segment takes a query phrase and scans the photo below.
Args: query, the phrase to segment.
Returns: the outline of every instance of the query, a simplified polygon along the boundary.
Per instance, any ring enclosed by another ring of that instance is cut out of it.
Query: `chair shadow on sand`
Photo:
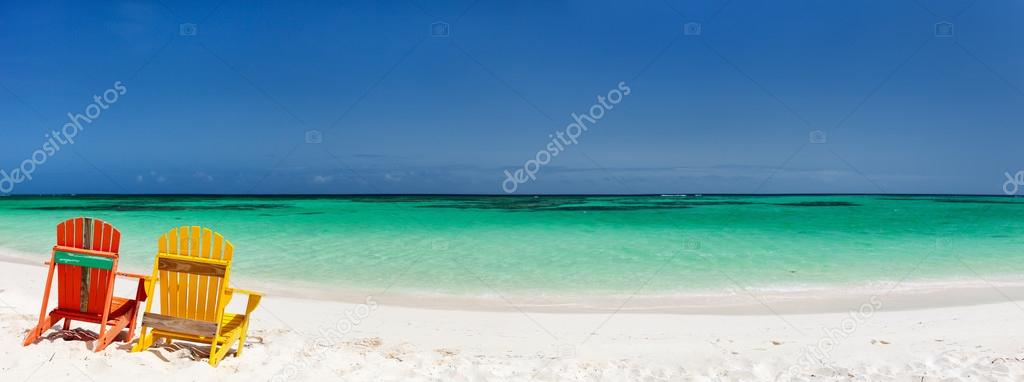
[[[98,333],[94,331],[78,328],[65,330],[55,327],[54,327],[52,332],[45,336],[39,338],[33,343],[39,343],[44,341],[53,342],[57,340],[70,341],[78,341],[85,342],[88,350],[92,351],[95,345],[95,341],[99,338]],[[126,334],[126,330],[118,335],[118,339],[123,338]]]
[[[165,362],[172,362],[160,350],[162,349],[172,353],[184,350],[188,351],[188,358],[194,361],[203,361],[209,359],[211,347],[180,342],[173,343],[169,343],[165,340],[156,342],[148,351],[160,359]],[[98,338],[98,333],[94,331],[80,328],[65,330],[55,327],[53,332],[37,340],[35,343],[46,341],[53,342],[58,340],[69,341],[78,341],[85,342],[88,350],[92,351]],[[135,344],[139,340],[135,339],[126,343],[121,341],[128,334],[126,329],[117,335],[115,347],[120,351],[130,352]],[[235,350],[231,350],[228,354],[233,355]]]
[[[58,339],[61,339],[65,341],[82,341],[89,342],[94,341],[98,338],[98,334],[91,330],[87,330],[79,328],[64,330],[57,330],[42,338],[43,340],[47,340],[52,342]],[[91,344],[88,344],[90,348],[91,351]]]
[[[172,362],[160,350],[165,350],[171,353],[176,353],[182,350],[188,351],[188,358],[193,361],[207,361],[210,356],[211,346],[206,346],[183,342],[169,342],[166,340],[162,341],[157,341],[146,351],[158,357],[165,362]],[[129,352],[138,340],[134,340],[129,344],[118,345],[119,349],[123,349]],[[235,351],[231,349],[227,355],[234,355]]]

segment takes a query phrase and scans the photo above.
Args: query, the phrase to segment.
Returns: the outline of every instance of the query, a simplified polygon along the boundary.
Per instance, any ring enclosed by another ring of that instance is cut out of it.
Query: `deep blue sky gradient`
[[[117,80],[125,83],[129,92],[77,137],[77,142],[51,159],[14,193],[499,193],[503,170],[517,168],[543,148],[551,135],[623,80],[633,93],[519,191],[534,193],[1002,193],[1003,173],[1024,170],[1024,3],[1015,0],[775,1],[390,1],[226,2],[3,2],[0,11],[0,168],[10,171],[43,143],[45,133],[58,128]],[[450,22],[451,37],[431,37],[432,22]],[[953,22],[954,37],[936,37],[936,22]],[[702,23],[701,36],[683,35],[686,22]],[[305,144],[307,130],[322,131],[322,144]],[[826,144],[809,144],[811,130],[825,131]],[[181,23],[196,23],[196,36],[180,36]]]

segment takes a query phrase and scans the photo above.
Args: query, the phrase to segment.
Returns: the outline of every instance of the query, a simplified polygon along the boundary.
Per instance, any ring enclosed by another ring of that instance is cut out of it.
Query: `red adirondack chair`
[[[63,330],[69,330],[71,320],[99,324],[99,331],[93,350],[98,352],[114,341],[123,328],[128,328],[128,335],[122,340],[127,343],[133,337],[139,302],[146,300],[145,283],[147,276],[117,272],[119,254],[120,232],[109,224],[98,219],[78,217],[60,223],[57,227],[57,243],[53,248],[51,258],[48,264],[48,272],[38,324],[28,333],[23,343],[24,347],[34,343],[45,331],[63,320]],[[139,279],[138,288],[134,299],[113,297],[115,275]],[[47,314],[47,308],[55,269],[58,282],[58,306]]]

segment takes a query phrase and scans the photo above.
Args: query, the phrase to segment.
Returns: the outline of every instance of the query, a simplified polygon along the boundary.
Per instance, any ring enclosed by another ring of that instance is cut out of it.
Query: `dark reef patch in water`
[[[673,201],[659,202],[637,201],[621,201],[617,204],[630,205],[663,205],[686,206],[703,206],[726,205],[747,205],[764,204],[764,203],[744,201]]]
[[[569,206],[539,209],[538,211],[581,211],[585,212],[592,211],[633,211],[650,210],[673,209],[677,209],[694,208],[689,206],[668,206],[647,205],[643,206]]]
[[[416,208],[431,208],[454,209],[467,209],[490,210],[519,211],[532,211],[563,207],[569,205],[573,204],[569,203],[562,204],[558,203],[533,203],[511,204],[484,204],[466,203],[464,204],[437,204],[418,206]]]
[[[776,204],[782,206],[803,207],[845,207],[860,206],[860,204],[856,203],[841,201],[811,201],[807,202],[802,202],[780,203]]]
[[[640,200],[616,200],[612,198],[572,197],[544,197],[540,198],[528,197],[505,197],[503,198],[467,198],[457,201],[449,200],[439,203],[435,200],[428,204],[416,206],[418,208],[470,209],[489,210],[498,210],[512,212],[551,212],[564,211],[568,212],[583,211],[629,211],[683,209],[692,208],[697,205],[732,204],[746,204],[750,202],[704,202],[682,201]]]
[[[380,195],[378,196],[353,196],[339,197],[338,199],[352,202],[367,203],[383,203],[387,204],[394,203],[436,203],[440,202],[455,203],[461,203],[468,202],[472,203],[479,202],[486,202],[492,199],[508,199],[513,200],[534,199],[530,197],[492,197],[470,196],[448,195],[439,196],[429,195]]]
[[[177,206],[157,205],[135,204],[123,204],[119,205],[111,204],[106,205],[66,206],[51,206],[21,207],[17,209],[22,210],[53,211],[73,210],[80,211],[103,211],[136,212],[144,211],[151,212],[188,211],[248,211],[284,208],[287,206],[274,204],[242,204],[211,206]]]

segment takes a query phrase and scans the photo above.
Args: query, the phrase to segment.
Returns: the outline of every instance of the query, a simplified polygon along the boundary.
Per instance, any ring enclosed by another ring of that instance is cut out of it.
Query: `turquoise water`
[[[536,293],[661,293],[728,288],[737,284],[752,288],[786,288],[898,280],[1017,277],[1024,269],[1024,200],[1000,197],[908,196],[747,196],[539,197],[366,196],[360,197],[0,197],[0,247],[43,259],[54,242],[54,226],[67,217],[92,216],[109,221],[123,231],[122,267],[145,272],[151,267],[157,236],[178,225],[204,225],[220,232],[236,245],[235,277],[285,285],[318,285],[328,290],[392,288],[398,290],[455,294]]]

